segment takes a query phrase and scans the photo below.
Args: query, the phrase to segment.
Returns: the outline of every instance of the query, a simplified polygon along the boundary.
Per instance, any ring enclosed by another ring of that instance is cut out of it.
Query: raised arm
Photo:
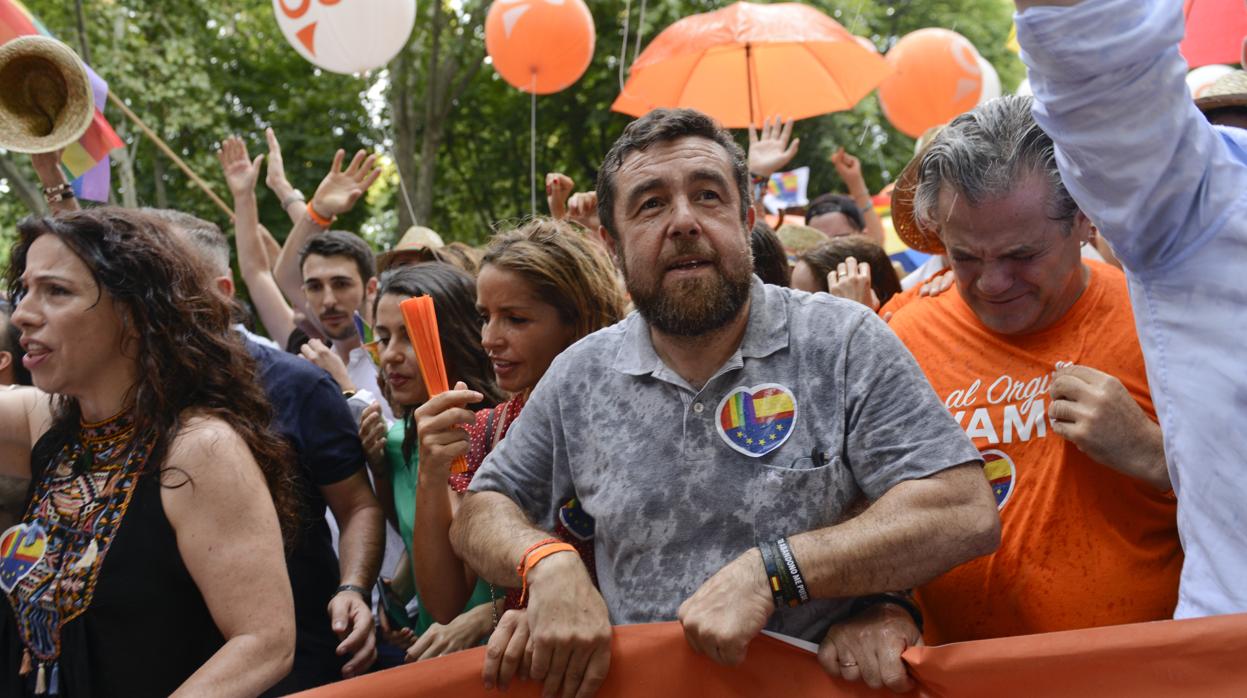
[[[52,152],[32,154],[32,164],[43,187],[43,193],[50,209],[54,213],[80,210],[80,206],[71,189],[60,167],[62,151],[58,150]]]
[[[297,223],[306,213],[305,207],[306,203],[304,195],[289,182],[284,169],[284,161],[282,151],[279,143],[272,128],[267,128],[265,132],[268,149],[268,162],[265,183],[281,203],[283,209],[289,217],[292,223]]]
[[[800,142],[799,137],[790,141],[793,123],[791,119],[784,121],[778,115],[774,119],[765,121],[760,137],[751,123],[748,130],[749,139],[748,161],[750,176],[755,179],[765,180],[788,165],[797,154]],[[753,205],[760,217],[766,214],[761,195],[756,190],[758,185],[754,185]]]
[[[163,469],[171,477],[186,477],[192,486],[160,488],[164,509],[176,535],[179,552],[226,643],[175,692],[174,696],[256,696],[288,673],[293,661],[295,638],[294,608],[277,515],[262,473],[242,438],[224,422],[208,418],[192,418],[174,441]]]
[[[336,152],[329,172],[319,185],[310,204],[310,210],[316,212],[316,218],[330,222],[338,216],[349,212],[362,195],[380,175],[375,155],[368,155],[362,150],[358,151],[345,170],[341,168],[345,153],[341,149]],[[282,248],[274,267],[274,275],[281,290],[292,303],[301,307],[303,298],[301,270],[298,265],[299,252],[313,236],[326,230],[328,226],[317,222],[312,215],[303,215],[295,223]]]
[[[841,179],[844,183],[850,196],[861,212],[865,223],[864,235],[882,247],[885,243],[885,233],[881,219],[874,208],[871,195],[863,176],[859,159],[840,148],[831,157],[831,161]]]
[[[1127,269],[1139,275],[1180,261],[1239,217],[1247,203],[1243,188],[1243,165],[1232,158],[1223,134],[1217,132],[1194,107],[1184,80],[1188,68],[1176,48],[1185,31],[1181,3],[1171,0],[1088,0],[1078,3],[1018,2],[1018,36],[1035,95],[1035,119],[1054,142],[1062,179],[1075,200],[1099,228]]]
[[[294,327],[294,313],[278,289],[268,265],[268,255],[260,232],[255,187],[263,154],[251,161],[244,143],[239,138],[231,137],[223,141],[218,156],[227,183],[234,198],[235,226],[235,242],[240,273],[261,321],[275,342],[284,347]]]

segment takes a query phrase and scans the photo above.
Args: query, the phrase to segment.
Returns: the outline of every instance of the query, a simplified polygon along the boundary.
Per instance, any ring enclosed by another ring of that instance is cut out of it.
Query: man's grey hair
[[[1049,183],[1048,216],[1053,220],[1064,221],[1066,231],[1070,230],[1078,207],[1063,184],[1056,164],[1053,141],[1034,121],[1032,113],[1032,97],[1010,95],[992,100],[955,119],[935,136],[920,162],[918,183],[914,198],[914,211],[917,221],[925,228],[938,232],[942,222],[938,218],[940,192],[945,186],[971,206],[1011,194],[1023,179],[1032,174],[1042,175]]]
[[[230,260],[230,246],[228,240],[218,225],[184,212],[168,209],[144,208],[144,212],[159,219],[175,231],[183,234],[185,239],[200,256],[201,260],[216,277],[232,275]]]

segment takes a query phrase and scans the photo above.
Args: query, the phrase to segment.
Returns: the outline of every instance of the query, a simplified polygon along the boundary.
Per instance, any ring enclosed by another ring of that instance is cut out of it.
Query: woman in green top
[[[465,273],[445,263],[433,262],[403,267],[382,276],[374,308],[374,334],[388,394],[402,416],[385,437],[385,459],[393,494],[394,514],[410,560],[418,559],[422,551],[412,549],[412,527],[414,522],[418,465],[415,430],[411,422],[413,410],[429,398],[398,304],[407,298],[424,295],[433,297],[447,374],[452,382],[467,381],[483,396],[477,408],[491,407],[505,398],[495,383],[492,368],[480,342],[481,318],[476,309],[475,281]],[[492,627],[493,609],[489,607],[490,593],[486,584],[479,584],[459,615],[445,626],[436,625],[422,604],[414,626],[415,642],[408,650],[408,661],[435,656],[478,644]],[[377,453],[379,445],[374,437],[370,452]]]

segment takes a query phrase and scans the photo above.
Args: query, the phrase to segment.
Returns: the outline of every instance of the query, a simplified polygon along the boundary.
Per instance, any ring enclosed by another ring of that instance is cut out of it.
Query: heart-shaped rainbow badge
[[[738,387],[728,393],[718,405],[718,433],[730,447],[739,452],[752,457],[760,457],[780,447],[792,433],[797,413],[797,405],[793,393],[787,388],[778,384],[764,384],[752,387]]]
[[[22,578],[31,571],[44,555],[47,547],[47,534],[38,523],[26,524],[22,523],[9,528],[0,538],[0,589],[7,593],[11,591]]]

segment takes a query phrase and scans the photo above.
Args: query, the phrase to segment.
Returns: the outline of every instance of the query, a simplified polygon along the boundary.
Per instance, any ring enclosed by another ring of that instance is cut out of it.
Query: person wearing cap
[[[1241,357],[1247,341],[1247,314],[1243,302],[1242,262],[1247,245],[1247,130],[1213,125],[1193,106],[1185,80],[1187,67],[1177,48],[1184,35],[1182,4],[1168,0],[1016,0],[1018,37],[1035,96],[1034,117],[1054,141],[1060,174],[1073,197],[1090,216],[1125,268],[1149,379],[1164,432],[1164,445],[1178,502],[1178,524],[1186,552],[1175,616],[1181,618],[1247,611],[1247,538],[1243,534],[1247,479],[1243,477],[1247,437],[1241,423],[1247,408],[1247,376]]]
[[[451,538],[458,555],[491,583],[522,589],[532,650],[529,676],[545,681],[547,695],[591,695],[609,666],[610,625],[680,619],[691,647],[720,663],[740,663],[750,641],[763,627],[817,641],[852,597],[908,586],[994,548],[998,521],[976,451],[941,405],[904,349],[879,318],[863,307],[823,294],[806,294],[763,283],[751,273],[749,231],[755,221],[744,155],[728,133],[699,111],[658,109],[630,124],[606,156],[598,178],[599,235],[622,267],[628,292],[638,312],[559,353],[529,396],[523,411],[478,470],[452,523]],[[596,589],[580,557],[550,538],[563,503],[574,496],[594,522]],[[525,641],[506,645],[522,656]],[[855,517],[854,504],[872,502]]]
[[[1010,96],[993,100],[953,120],[907,169],[913,188],[897,187],[897,228],[912,248],[949,257],[956,290],[897,309],[889,325],[915,356],[941,400],[979,448],[1002,520],[1002,540],[997,552],[962,565],[916,589],[926,628],[896,609],[868,608],[832,633],[838,651],[881,658],[869,671],[904,673],[899,653],[921,635],[929,645],[1166,619],[1173,613],[1182,559],[1174,499],[1123,274],[1112,266],[1080,257],[1092,227],[1059,181],[1050,140],[1034,122],[1029,97]]]
[[[390,250],[378,256],[376,262],[378,275],[385,273],[389,269],[422,262],[435,261],[437,252],[446,246],[439,234],[427,227],[413,225],[404,234],[397,244]]]

